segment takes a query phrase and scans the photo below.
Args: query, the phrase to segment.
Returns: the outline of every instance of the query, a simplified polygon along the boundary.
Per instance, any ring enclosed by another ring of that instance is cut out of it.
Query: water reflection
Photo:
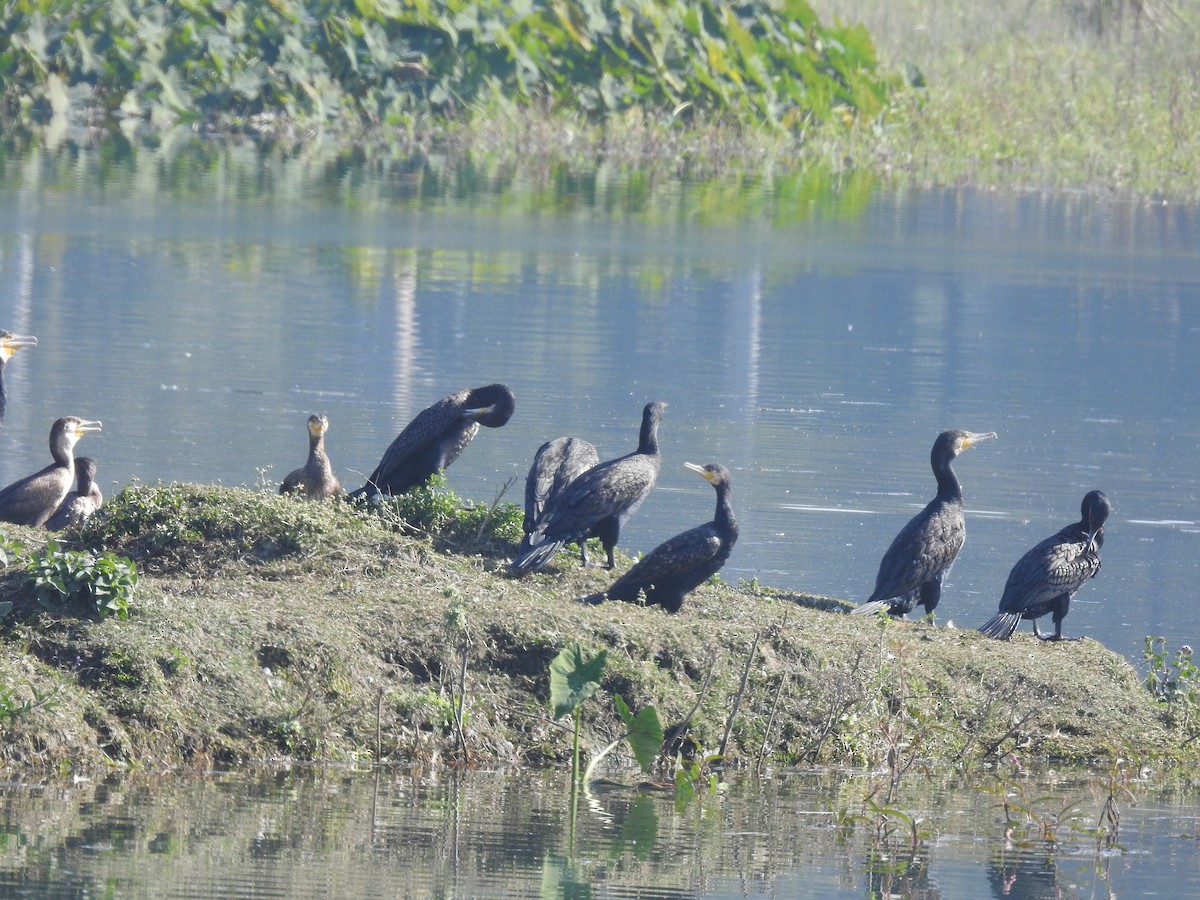
[[[820,173],[712,184],[601,166],[589,175],[397,158],[353,161],[318,146],[295,158],[181,143],[124,158],[98,150],[0,157],[0,325],[39,336],[39,347],[9,365],[10,409],[0,440],[0,483],[45,466],[48,423],[65,412],[104,420],[106,432],[87,447],[109,492],[133,479],[270,484],[303,459],[305,419],[316,410],[330,416],[329,453],[344,485],[356,487],[410,416],[453,390],[498,380],[515,388],[519,411],[507,427],[482,436],[452,469],[451,485],[463,495],[490,503],[505,480],[523,477],[533,453],[546,438],[576,433],[609,458],[633,449],[641,407],[652,398],[671,402],[662,435],[666,463],[657,489],[623,534],[633,553],[710,517],[710,498],[689,481],[681,462],[723,462],[734,474],[742,537],[723,576],[862,600],[891,536],[934,492],[927,461],[932,438],[946,426],[998,432],[1001,438],[960,462],[970,534],[938,609],[960,626],[978,626],[993,614],[1009,569],[1025,550],[1072,519],[1085,492],[1102,488],[1115,502],[1100,576],[1077,595],[1066,627],[1139,659],[1145,634],[1164,634],[1172,645],[1200,643],[1189,601],[1200,574],[1200,421],[1195,414],[1200,266],[1195,209],[1122,203],[1075,195],[877,192],[860,180],[839,183]]]
[[[320,770],[311,772],[111,777],[99,782],[0,785],[6,839],[0,847],[0,891],[6,895],[79,896],[262,897],[266,896],[541,897],[620,896],[709,898],[803,896],[912,897],[1101,897],[1139,894],[1194,895],[1200,884],[1194,825],[1199,810],[1193,785],[1138,785],[1136,801],[1122,806],[1121,849],[1105,850],[1081,832],[1067,842],[1012,841],[990,797],[977,789],[906,781],[899,805],[925,821],[915,842],[904,827],[884,837],[870,819],[840,819],[833,811],[860,803],[871,787],[866,779],[818,773],[781,774],[761,780],[739,778],[678,812],[669,794],[617,790],[589,796],[572,828],[568,784],[559,774],[367,772]],[[1088,782],[1050,779],[1029,787],[1080,802],[1082,819],[1095,814]]]

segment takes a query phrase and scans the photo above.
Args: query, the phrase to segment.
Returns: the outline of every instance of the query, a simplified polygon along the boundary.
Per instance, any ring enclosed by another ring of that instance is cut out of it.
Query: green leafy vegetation
[[[1172,653],[1168,648],[1165,638],[1146,636],[1143,654],[1148,670],[1145,683],[1154,699],[1164,707],[1168,720],[1186,733],[1194,735],[1200,723],[1200,669],[1194,660],[1194,650],[1188,645],[1183,645]]]
[[[25,579],[44,609],[52,613],[78,612],[102,618],[115,614],[119,619],[127,619],[130,602],[138,581],[137,568],[131,561],[110,552],[95,554],[89,551],[65,549],[52,539],[43,549],[33,553],[26,570]]]
[[[663,110],[704,109],[787,128],[799,128],[811,120],[846,120],[875,115],[885,106],[892,81],[878,73],[872,40],[862,27],[824,26],[805,0],[750,0],[733,6],[709,0],[663,3],[658,0],[482,0],[374,0],[351,5],[327,0],[301,2],[197,0],[167,4],[145,0],[23,0],[5,5],[0,16],[0,76],[6,117],[20,121],[104,125],[113,120],[134,131],[143,123],[208,122],[223,127],[258,124],[281,115],[318,125],[405,125],[425,114],[453,115],[468,106],[501,98],[599,113],[638,105]]]

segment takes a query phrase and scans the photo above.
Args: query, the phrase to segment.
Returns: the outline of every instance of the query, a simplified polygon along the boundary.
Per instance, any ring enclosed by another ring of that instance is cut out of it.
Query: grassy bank
[[[698,754],[717,750],[728,730],[727,758],[741,765],[766,760],[889,768],[898,772],[930,760],[971,769],[1006,755],[1096,764],[1117,758],[1185,758],[1196,753],[1187,718],[1155,701],[1129,662],[1092,641],[1044,645],[1025,632],[1008,644],[967,631],[849,617],[839,601],[772,590],[756,584],[707,584],[674,616],[629,604],[581,605],[572,598],[605,588],[612,575],[580,567],[575,554],[560,554],[553,571],[516,581],[504,574],[517,517],[513,507],[457,513],[452,497],[438,493],[381,516],[340,505],[320,507],[249,490],[178,485],[128,488],[74,539],[135,559],[141,572],[127,618],[92,619],[42,612],[25,580],[23,557],[45,544],[45,532],[8,528],[0,600],[15,605],[0,627],[0,688],[5,689],[0,769],[66,772],[122,767],[201,766],[283,758],[509,765],[564,763],[572,750],[569,730],[549,714],[549,663],[570,641],[609,655],[600,691],[583,705],[585,753],[621,736],[612,696],[619,693],[634,711],[654,705],[668,731],[692,714],[686,736],[672,748]]]

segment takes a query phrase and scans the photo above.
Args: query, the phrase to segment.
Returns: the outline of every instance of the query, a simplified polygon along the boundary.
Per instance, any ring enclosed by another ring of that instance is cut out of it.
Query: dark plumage
[[[324,436],[329,426],[327,416],[314,414],[308,418],[309,450],[307,460],[304,466],[289,473],[284,479],[280,489],[281,494],[299,493],[304,499],[317,501],[339,498],[345,492],[334,474],[324,446]]]
[[[997,639],[1009,639],[1022,619],[1032,622],[1035,636],[1043,640],[1062,641],[1062,623],[1068,611],[1072,595],[1098,573],[1101,567],[1099,552],[1104,540],[1103,526],[1113,508],[1105,494],[1097,490],[1084,495],[1081,505],[1081,519],[1042,541],[1023,555],[1010,571],[999,606],[999,612],[978,630]],[[1053,634],[1042,634],[1035,619],[1050,613],[1055,629]]]
[[[644,409],[638,448],[633,453],[594,466],[578,477],[548,504],[534,530],[525,536],[509,571],[518,576],[543,568],[565,543],[585,541],[589,536],[599,537],[607,555],[607,568],[615,567],[614,552],[623,523],[633,514],[653,488],[660,468],[657,432],[666,404],[652,401]]]
[[[73,416],[56,419],[50,431],[49,446],[55,462],[40,471],[10,484],[0,492],[0,520],[23,525],[42,526],[58,508],[72,487],[75,477],[73,450],[75,444],[85,433],[101,431],[101,422],[84,420]]]
[[[397,495],[423,484],[434,474],[450,466],[475,436],[480,425],[493,428],[507,424],[515,409],[515,397],[509,388],[501,384],[491,384],[470,390],[463,390],[446,397],[419,413],[393,441],[365,485],[352,493],[351,499],[362,496],[372,499],[380,494]]]
[[[37,337],[16,334],[10,331],[0,331],[0,423],[3,422],[6,408],[7,394],[4,379],[4,369],[9,359],[21,348],[37,345]]]
[[[538,449],[527,476],[525,491],[525,514],[522,527],[526,534],[534,531],[547,504],[551,501],[581,474],[599,463],[597,451],[592,444],[582,439],[573,437],[561,437],[545,443]],[[588,564],[585,541],[580,546],[584,565]]]
[[[885,607],[892,616],[903,616],[919,604],[924,606],[926,615],[932,614],[940,599],[942,582],[965,541],[965,524],[962,488],[950,465],[957,455],[980,441],[998,437],[994,432],[976,433],[951,429],[938,435],[931,452],[931,464],[938,486],[936,497],[905,525],[892,542],[880,563],[874,591],[866,602],[851,611],[855,614],[872,614]]]
[[[717,464],[702,466],[685,462],[685,467],[701,475],[716,489],[717,503],[713,521],[693,528],[667,540],[637,562],[605,592],[583,598],[584,602],[599,603],[606,599],[636,602],[643,598],[647,605],[658,604],[671,613],[678,612],[686,595],[722,568],[738,538],[738,526],[730,501],[732,476],[724,466]]]
[[[76,489],[68,493],[45,525],[48,530],[58,531],[83,522],[98,510],[103,502],[103,496],[95,480],[98,465],[89,457],[81,457],[74,460],[76,475]]]

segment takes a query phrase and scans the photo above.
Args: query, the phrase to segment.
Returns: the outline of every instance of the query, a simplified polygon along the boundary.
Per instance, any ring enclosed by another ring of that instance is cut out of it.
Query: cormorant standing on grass
[[[1104,540],[1103,527],[1112,509],[1111,503],[1103,492],[1094,489],[1085,495],[1081,504],[1081,519],[1042,541],[1023,555],[1010,571],[999,606],[999,612],[978,630],[997,639],[1009,639],[1022,619],[1032,622],[1034,635],[1041,640],[1062,641],[1062,623],[1068,611],[1073,594],[1098,573],[1101,567],[1099,552]],[[1053,634],[1042,634],[1035,619],[1050,613],[1055,629]]]
[[[302,467],[294,470],[285,477],[280,488],[280,494],[299,493],[306,499],[317,501],[339,498],[345,492],[334,474],[324,446],[324,436],[329,426],[327,416],[314,414],[308,418],[307,427],[309,438],[309,450],[306,464]]]
[[[370,500],[381,494],[398,495],[427,482],[432,475],[450,466],[475,436],[480,425],[492,428],[500,427],[508,422],[515,409],[515,398],[511,390],[503,384],[492,384],[457,392],[446,397],[421,412],[410,422],[385,451],[379,464],[363,486],[350,495],[351,500],[364,495]]]
[[[87,433],[101,431],[101,422],[84,420],[74,416],[58,418],[53,424],[50,432],[49,443],[54,462],[39,472],[21,479],[0,490],[0,520],[20,525],[43,526],[55,512],[71,489],[75,479],[73,449],[77,441]]]
[[[713,521],[690,529],[664,542],[638,561],[606,591],[583,598],[584,602],[599,603],[607,599],[661,605],[668,613],[678,612],[686,595],[721,569],[728,558],[738,536],[738,525],[730,502],[731,476],[728,470],[720,464],[698,465],[685,462],[685,467],[701,475],[716,489],[716,511]]]
[[[89,457],[81,457],[74,460],[76,475],[76,488],[67,495],[47,522],[45,526],[48,530],[57,531],[83,522],[98,510],[103,502],[103,495],[95,480],[98,468],[94,460]]]
[[[512,574],[518,576],[543,568],[565,543],[585,541],[589,536],[598,537],[607,553],[607,569],[615,567],[614,552],[622,526],[637,509],[653,488],[660,468],[660,459],[657,431],[667,403],[653,402],[645,405],[638,449],[632,453],[594,466],[578,477],[548,504],[534,530],[525,536],[510,567]]]
[[[959,430],[941,432],[931,450],[931,464],[938,486],[936,497],[905,525],[892,542],[880,563],[874,591],[866,602],[852,610],[852,614],[872,614],[885,607],[893,617],[902,617],[919,604],[924,606],[926,615],[931,615],[939,601],[943,579],[957,556],[965,540],[965,524],[962,487],[951,467],[951,462],[957,455],[980,441],[997,437],[995,432],[977,433]]]
[[[546,506],[550,502],[581,474],[599,463],[597,451],[591,443],[577,437],[561,437],[545,443],[538,449],[527,476],[525,491],[525,513],[522,527],[526,534],[534,531]],[[588,565],[586,542],[580,542],[583,564]]]

